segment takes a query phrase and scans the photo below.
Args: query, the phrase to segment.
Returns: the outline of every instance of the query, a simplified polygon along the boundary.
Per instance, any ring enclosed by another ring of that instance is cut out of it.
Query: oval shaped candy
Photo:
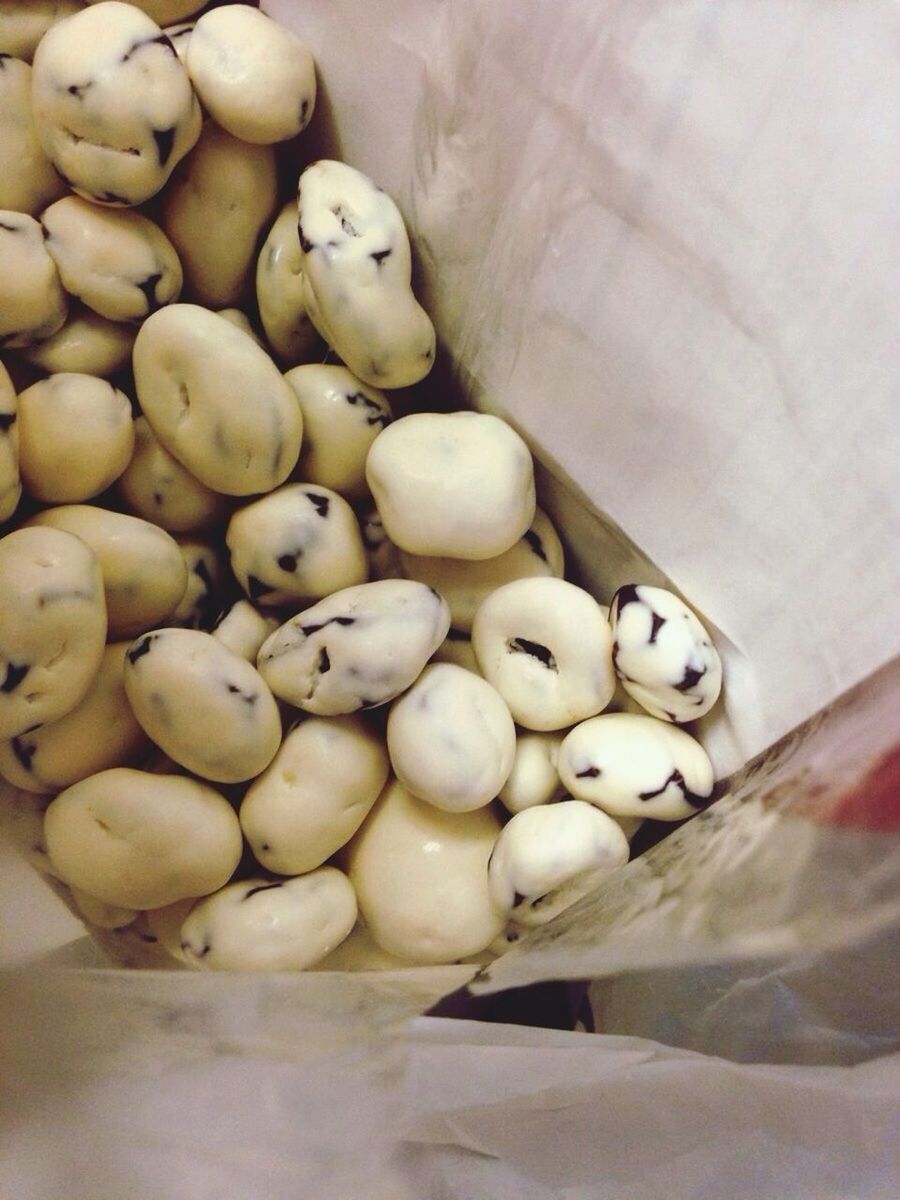
[[[47,32],[35,52],[32,82],[32,101],[36,128],[46,155],[74,191],[94,202],[116,206],[141,205],[163,187],[176,165],[198,139],[201,123],[200,109],[185,70],[160,27],[132,5],[107,0],[57,23]]]
[[[450,963],[483,950],[499,935],[506,923],[505,915],[493,904],[488,885],[488,862],[501,827],[499,819],[489,806],[469,813],[446,813],[416,798],[396,780],[389,783],[345,853],[349,877],[356,891],[361,916],[376,943],[389,953],[418,964]]]
[[[394,772],[406,788],[420,799],[448,812],[467,812],[484,806],[498,795],[512,768],[516,743],[515,725],[503,699],[483,678],[452,664],[428,664],[410,689],[393,704],[387,722],[387,744]]]
[[[0,540],[0,578],[4,582],[0,602],[0,739],[7,740],[65,716],[83,700],[100,666],[108,628],[101,573],[94,553],[75,536],[52,528],[18,529]]]
[[[288,733],[270,766],[250,786],[239,810],[242,829],[255,857],[267,870],[286,875],[298,875],[320,866],[354,835],[384,787],[389,771],[388,755],[382,740],[358,716],[312,717],[302,721]]]
[[[308,874],[279,882],[255,877],[232,884],[196,904],[184,922],[181,933],[183,958],[192,966],[215,970],[260,971],[307,970],[331,952],[349,935],[356,921],[357,905],[354,890],[346,876],[334,867],[323,867]]]
[[[73,373],[108,378],[130,363],[132,350],[137,331],[133,325],[111,322],[82,306],[70,305],[68,318],[63,326],[52,336],[23,349],[20,353],[25,360],[48,374]]]
[[[508,812],[515,814],[529,808],[550,803],[565,793],[557,769],[559,749],[563,740],[563,733],[543,733],[520,731],[517,737],[513,766],[508,778],[498,797]]]
[[[401,549],[411,554],[476,560],[491,559],[508,551],[529,529],[535,517],[535,493],[532,457],[525,443],[509,425],[494,416],[471,412],[415,413],[393,422],[375,439],[367,458],[366,477],[389,538]]]
[[[227,511],[227,502],[222,495],[205,486],[162,446],[145,417],[141,416],[134,421],[135,445],[131,460],[117,482],[117,491],[133,513],[171,532],[184,532],[207,528],[223,518]]]
[[[239,862],[242,843],[238,820],[228,802],[207,784],[177,775],[162,776],[126,768],[114,768],[89,777],[62,792],[49,806],[43,826],[51,862],[62,879],[106,904],[139,910],[159,908],[190,897],[205,895],[225,885]]]
[[[187,582],[187,573],[177,542],[158,527],[141,519],[90,505],[63,505],[48,509],[29,520],[29,526],[50,526],[73,534],[91,548],[96,556],[102,573],[110,636],[116,638],[134,638],[137,634],[157,625],[174,613],[184,593]]]
[[[205,632],[169,627],[144,634],[128,650],[125,672],[125,689],[136,718],[153,741],[173,760],[204,779],[230,783],[249,779],[260,773],[273,759],[281,740],[281,724],[277,706],[268,687],[253,666]]]
[[[67,300],[60,281],[56,266],[45,247],[41,227],[36,220],[24,213],[0,210],[0,261],[4,265],[0,280],[0,348],[26,347],[56,333],[65,323],[67,312]]]
[[[104,209],[73,194],[57,201],[44,211],[41,218],[47,251],[56,264],[63,286],[92,310],[112,321],[141,320],[151,312],[177,299],[182,287],[182,269],[175,249],[158,225],[136,211]]]
[[[18,58],[3,56],[0,49],[0,196],[0,208],[34,215],[66,191],[65,186],[44,154],[35,131],[31,105],[31,67]],[[0,6],[0,43],[2,43],[4,14]]]
[[[7,0],[0,0],[0,54],[5,54],[30,62],[37,46],[43,36],[54,23],[81,10],[85,0]]]
[[[277,696],[306,711],[322,715],[337,715],[383,704],[411,685],[445,636],[449,625],[449,613],[443,598],[423,585],[406,580],[384,580],[338,591],[292,618],[272,634],[261,647],[258,659],[259,671]]]
[[[682,821],[710,803],[714,781],[713,767],[702,746],[684,731],[651,717],[617,713],[603,715],[581,723],[566,736],[559,753],[559,770],[562,781],[572,795],[596,805],[612,815]]]
[[[133,361],[136,388],[141,407],[157,439],[193,475],[210,489],[229,495],[247,495],[270,491],[285,480],[297,461],[302,437],[302,417],[292,391],[268,355],[247,335],[221,317],[195,305],[174,304],[154,314],[143,323],[135,343]]]
[[[255,664],[259,650],[266,639],[278,626],[277,619],[266,616],[259,612],[246,600],[238,600],[222,614],[211,631],[213,636],[230,650],[250,662]]]
[[[310,321],[305,309],[301,251],[297,225],[296,202],[288,201],[283,207],[268,233],[257,260],[256,277],[256,294],[261,321],[269,344],[281,360],[290,366],[304,362],[319,340],[317,331]]]
[[[338,590],[367,582],[368,566],[360,530],[352,509],[341,496],[327,488],[303,484],[287,485],[236,511],[229,522],[226,539],[234,574],[252,601],[264,606],[280,606],[320,599]]]

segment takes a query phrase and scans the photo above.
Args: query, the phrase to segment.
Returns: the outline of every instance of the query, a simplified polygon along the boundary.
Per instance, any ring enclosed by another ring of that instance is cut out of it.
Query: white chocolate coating
[[[186,64],[193,85],[203,105],[216,122],[235,137],[253,144],[269,144],[293,138],[305,128],[313,113],[316,95],[315,67],[309,50],[295,34],[248,5],[234,4],[213,9],[199,18],[190,39]]]
[[[192,538],[180,538],[178,544],[185,569],[187,582],[183,595],[168,624],[193,629],[208,629],[217,614],[218,606],[217,592],[223,573],[223,563],[218,550],[208,542]]]
[[[388,537],[380,516],[374,505],[369,505],[360,514],[360,526],[369,565],[370,577],[374,580],[402,577],[398,550]]]
[[[162,226],[175,247],[184,270],[185,292],[199,303],[214,309],[239,304],[250,290],[259,239],[277,204],[277,185],[275,155],[270,147],[252,145],[239,141],[211,122],[207,122],[193,151],[175,173],[162,201]]]
[[[198,140],[201,123],[200,109],[186,72],[168,39],[151,19],[130,5],[108,0],[55,24],[41,41],[34,55],[32,97],[35,125],[45,153],[74,191],[97,203],[119,206],[138,205],[163,188],[178,162]]]
[[[482,560],[506,553],[529,529],[535,517],[535,496],[532,457],[525,443],[509,425],[494,416],[465,411],[450,413],[415,413],[393,422],[376,439],[367,458],[366,477],[389,537],[401,550],[417,555]]]
[[[31,68],[25,61],[0,54],[0,209],[16,211],[36,216],[39,211],[66,191],[65,185],[53,169],[42,149],[34,127],[31,105]],[[0,6],[0,38],[2,38],[2,6]]]
[[[97,496],[114,482],[129,463],[134,448],[134,431],[130,401],[107,381],[81,374],[60,373],[34,384],[19,395],[19,464],[24,487],[34,498],[53,503],[77,503]]]
[[[266,639],[278,626],[278,621],[259,612],[247,600],[238,600],[221,616],[211,632],[213,636],[230,650],[255,665],[259,650]]]
[[[337,592],[289,620],[265,641],[258,657],[259,671],[277,696],[306,711],[321,715],[336,715],[376,706],[393,699],[413,683],[447,632],[450,617],[444,600],[423,585],[403,580],[381,580]]]
[[[277,706],[267,686],[253,666],[203,631],[169,628],[149,632],[132,644],[126,657],[125,689],[136,718],[153,741],[176,762],[203,778],[230,784],[255,777],[271,762],[281,741],[281,724]]]
[[[0,259],[3,269],[0,279],[0,348],[26,346],[56,333],[64,324],[67,313],[67,302],[56,267],[45,247],[41,227],[36,220],[24,213],[0,210]]]
[[[48,526],[68,532],[81,539],[96,555],[103,578],[110,638],[131,638],[164,622],[175,612],[186,586],[187,574],[178,543],[160,528],[142,519],[89,505],[62,505],[42,511],[26,523],[30,526]]]
[[[517,723],[536,732],[562,729],[603,710],[615,690],[610,629],[604,611],[589,593],[564,580],[553,578],[526,578],[509,583],[490,594],[476,612],[472,630],[472,642],[481,671],[505,699]]]
[[[181,929],[184,921],[197,902],[197,898],[190,897],[159,908],[147,910],[141,915],[148,934],[156,939],[158,947],[178,962],[186,964],[184,953],[181,948]]]
[[[544,924],[593,888],[603,876],[628,862],[629,848],[625,835],[613,819],[589,804],[575,799],[556,804],[526,809],[513,816],[499,835],[489,863],[489,886],[494,903],[514,921],[527,926]]]
[[[298,192],[298,223],[304,275],[304,303],[310,320],[355,376],[377,388],[411,386],[429,373],[435,357],[435,334],[430,319],[415,299],[411,287],[411,252],[405,227],[396,203],[363,174],[343,163],[323,159],[306,168],[300,176]]]
[[[494,906],[489,892],[487,866],[501,824],[490,806],[467,813],[446,813],[414,797],[395,779],[388,784],[360,830],[345,852],[349,876],[357,894],[361,916],[375,941],[390,954],[421,964],[450,963],[483,950],[499,935],[505,924],[505,916]]]
[[[292,390],[267,354],[247,335],[222,318],[195,305],[174,304],[154,314],[143,323],[135,343],[133,361],[136,388],[141,407],[157,439],[193,475],[212,490],[229,495],[248,495],[272,490],[285,480],[297,461],[302,437],[302,418]]]
[[[177,299],[182,287],[182,269],[174,248],[158,225],[136,211],[102,208],[78,196],[70,195],[58,201],[45,210],[41,217],[47,251],[55,262],[64,288],[98,314],[114,321],[141,320],[151,312]]]
[[[605,714],[577,725],[565,738],[559,754],[560,777],[571,795],[596,805],[610,814],[664,820],[680,820],[693,815],[708,803],[714,783],[713,768],[702,746],[684,731],[651,717],[626,714]]]
[[[169,39],[175,50],[177,55],[183,66],[187,67],[187,53],[191,35],[195,26],[196,22],[188,21],[164,26],[162,31]]]
[[[72,887],[70,891],[75,904],[81,915],[88,924],[104,929],[120,929],[131,925],[136,919],[139,913],[135,910],[106,904],[78,888]]]
[[[254,329],[249,319],[243,311],[234,307],[230,307],[217,310],[218,315],[251,337],[260,347],[268,352],[265,345]]]
[[[451,626],[445,639],[438,648],[433,656],[433,661],[449,663],[463,668],[477,675],[481,674],[474,652],[469,634],[464,631],[455,629]]]
[[[304,483],[285,486],[235,512],[229,523],[226,537],[233,572],[251,600],[263,606],[294,605],[320,599],[340,589],[367,582],[368,566],[359,527],[352,509],[341,496],[327,488]]]
[[[483,807],[498,795],[512,769],[516,744],[515,726],[504,700],[484,679],[452,664],[442,663],[427,665],[412,687],[392,705],[387,725],[387,744],[394,773],[411,793],[445,811],[463,813]]]
[[[85,778],[112,767],[137,765],[149,749],[149,741],[134,717],[124,692],[123,671],[127,641],[106,645],[100,666],[84,698],[63,718],[0,744],[0,775],[14,785],[36,793],[53,794]]]
[[[564,577],[564,558],[562,546],[552,524],[541,510],[537,509],[530,528],[508,551],[495,558],[477,561],[419,556],[399,551],[403,576],[424,582],[439,591],[449,603],[453,628],[470,632],[476,609],[491,592],[506,583],[522,578],[537,576]]]
[[[613,634],[613,658],[616,671],[626,692],[653,716],[676,723],[690,722],[706,714],[716,702],[721,691],[722,673],[721,660],[705,628],[690,608],[677,596],[665,589],[643,585],[628,585],[619,589],[613,600],[610,617]]]
[[[145,417],[141,416],[134,421],[135,446],[132,458],[117,482],[117,491],[133,513],[171,532],[186,532],[205,529],[223,519],[227,512],[227,502],[223,496],[202,484],[161,445]]]
[[[282,208],[271,228],[258,257],[256,272],[256,293],[260,316],[267,340],[282,362],[290,366],[305,362],[320,339],[307,314],[303,297],[304,291],[302,260],[297,224],[296,203],[289,200]]]
[[[144,12],[155,22],[160,25],[172,22],[176,22],[193,15],[203,7],[203,0],[127,0],[133,5]],[[86,4],[98,4],[104,0],[86,0]]]
[[[13,515],[18,505],[22,492],[19,468],[19,439],[16,394],[7,370],[0,361],[0,522],[5,521]]]
[[[253,878],[234,883],[196,904],[182,926],[182,949],[185,960],[192,966],[215,970],[260,971],[299,971],[311,967],[331,952],[349,935],[357,919],[357,904],[353,888],[346,876],[334,867],[322,867],[308,874],[283,881]]]
[[[299,875],[318,867],[349,841],[373,806],[389,775],[389,757],[382,741],[359,716],[309,717],[289,732],[270,766],[251,784],[241,805],[240,819],[244,835],[259,863],[268,870],[283,875]]]
[[[4,582],[0,598],[0,739],[8,740],[38,726],[61,719],[83,700],[101,664],[108,627],[100,568],[92,551],[75,536],[55,529],[31,528],[18,530],[0,539],[0,579]]]
[[[557,767],[559,750],[564,737],[563,733],[543,733],[520,731],[517,737],[513,767],[506,783],[499,793],[499,799],[510,814],[515,814],[539,805],[546,805],[562,796],[565,790],[560,780]]]
[[[108,321],[89,309],[70,305],[68,319],[56,334],[21,351],[22,357],[28,362],[49,374],[76,373],[106,378],[115,374],[129,363],[137,330],[134,326]]]
[[[0,0],[0,52],[30,62],[40,40],[53,24],[81,10],[85,6],[82,0],[14,0]]]
[[[304,442],[297,468],[298,477],[334,489],[351,501],[369,496],[365,468],[368,452],[376,437],[393,420],[390,405],[383,393],[362,383],[345,367],[322,364],[299,365],[284,376],[295,392],[304,420]]]
[[[209,894],[226,884],[242,855],[239,821],[227,801],[205,783],[179,776],[162,776],[124,768],[115,768],[93,776],[66,789],[50,804],[45,817],[44,830],[51,863],[63,880],[107,904],[140,910],[161,907],[189,897]]]
[[[364,925],[358,923],[352,932],[333,952],[317,963],[313,969],[317,971],[371,971],[404,970],[413,966],[408,959],[402,959],[383,950],[374,940]]]

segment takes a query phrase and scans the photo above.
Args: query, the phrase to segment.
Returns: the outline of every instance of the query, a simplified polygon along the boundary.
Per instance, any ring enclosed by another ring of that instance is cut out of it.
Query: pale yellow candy
[[[249,319],[244,312],[237,308],[232,307],[221,309],[217,311],[218,315],[251,337],[261,348],[266,349],[264,344],[255,331],[252,326]]]
[[[63,791],[49,806],[43,826],[51,862],[61,879],[109,905],[140,910],[162,907],[189,897],[209,894],[226,884],[242,855],[239,823],[229,803],[207,784],[179,776],[162,776],[120,767],[95,775]]]
[[[5,521],[14,514],[21,496],[21,485],[19,469],[19,438],[16,395],[9,374],[0,361],[0,521]]]
[[[134,431],[130,402],[123,393],[104,380],[76,373],[60,373],[34,384],[19,395],[19,447],[20,471],[25,489],[37,499],[62,504],[88,500],[102,492],[121,475],[130,460],[134,445]]]
[[[404,970],[414,966],[408,959],[400,958],[385,951],[376,943],[365,926],[358,923],[348,937],[333,951],[311,969],[318,971],[369,971]]]
[[[18,787],[40,794],[53,794],[89,776],[113,767],[137,765],[150,748],[149,741],[133,715],[124,691],[123,668],[128,642],[107,645],[98,671],[87,693],[78,705],[63,718],[0,744],[0,775]]]
[[[414,797],[397,781],[390,781],[363,826],[344,852],[350,879],[357,894],[361,916],[376,942],[389,953],[417,963],[450,963],[483,950],[503,931],[505,915],[494,906],[488,890],[488,862],[502,824],[490,806],[467,813],[446,813]]]
[[[255,665],[259,650],[266,639],[278,626],[278,620],[261,614],[247,600],[239,600],[222,616],[212,631],[212,636],[233,652]]]
[[[302,257],[297,226],[296,204],[292,199],[284,205],[270,230],[257,260],[256,279],[256,294],[262,323],[269,344],[283,362],[291,366],[305,362],[318,341],[318,335],[306,312],[303,297]]]
[[[269,768],[250,785],[240,809],[240,821],[246,838],[257,860],[268,870],[285,875],[298,875],[321,865],[353,836],[381,792],[390,769],[384,744],[359,716],[323,718],[310,717],[288,733]]]
[[[169,39],[172,44],[181,63],[186,67],[187,63],[187,52],[191,36],[196,22],[188,21],[164,26],[162,31]]]
[[[184,532],[205,529],[221,520],[227,512],[227,502],[223,496],[202,484],[161,445],[145,417],[141,416],[134,422],[135,446],[131,460],[117,482],[117,491],[133,513],[171,532]]]
[[[203,0],[127,0],[131,4],[140,9],[159,25],[180,21],[187,17],[192,16],[204,6]],[[104,0],[86,0],[86,4],[96,4],[104,2]]]
[[[34,128],[31,106],[31,68],[22,59],[0,57],[0,194],[0,208],[36,215],[48,204],[66,191],[66,186],[56,173],[44,154]],[[0,40],[2,36],[3,13],[0,5]]]
[[[103,929],[120,929],[131,925],[138,916],[137,910],[106,904],[78,888],[72,886],[70,890],[76,906],[87,923]]]
[[[277,204],[277,183],[274,151],[268,146],[250,146],[208,121],[194,150],[176,172],[163,198],[162,224],[182,263],[186,290],[200,303],[214,309],[238,304],[250,289],[259,238]]]
[[[0,210],[0,261],[3,269],[0,278],[0,345],[7,347],[24,347],[53,335],[64,325],[67,313],[67,301],[56,267],[45,246],[41,227],[36,220],[24,213]]]
[[[108,321],[91,310],[77,306],[70,306],[68,319],[58,332],[49,338],[23,349],[20,353],[25,360],[48,374],[65,373],[77,373],[107,378],[115,374],[129,363],[137,329],[132,325]]]
[[[94,553],[77,537],[53,528],[18,529],[0,540],[0,578],[4,583],[0,599],[0,739],[11,739],[34,727],[61,719],[81,702],[91,685],[102,660],[107,629],[107,621],[101,573]]]
[[[182,597],[170,620],[169,624],[190,628],[207,628],[215,616],[216,590],[223,573],[223,564],[220,554],[211,543],[191,538],[180,538],[178,544],[186,571],[187,583]]]
[[[0,53],[30,61],[40,40],[53,24],[81,10],[84,6],[83,0],[0,0]]]
[[[187,573],[179,547],[172,537],[156,526],[139,518],[89,505],[63,505],[45,510],[29,520],[28,525],[50,526],[74,534],[94,551],[102,571],[110,634],[114,638],[131,638],[162,623],[175,612],[187,586]]]

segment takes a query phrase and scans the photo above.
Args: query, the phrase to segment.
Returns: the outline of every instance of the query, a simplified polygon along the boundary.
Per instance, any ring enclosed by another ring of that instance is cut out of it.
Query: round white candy
[[[63,505],[48,509],[32,518],[28,525],[48,526],[68,532],[81,539],[96,555],[103,578],[110,637],[132,639],[138,634],[163,622],[173,614],[185,590],[187,575],[178,544],[160,528],[144,520],[90,505]]]
[[[332,488],[351,500],[368,497],[365,469],[368,452],[376,437],[392,421],[392,411],[384,394],[364,384],[343,366],[311,364],[297,367],[284,375],[297,397],[304,418],[304,443],[297,469],[298,476],[305,480]]]
[[[6,369],[0,361],[0,522],[7,520],[16,511],[22,492],[19,468],[19,439],[17,417],[17,403],[15,391]]]
[[[0,280],[0,347],[24,347],[53,335],[63,326],[67,313],[67,302],[56,267],[45,246],[41,227],[36,220],[24,213],[0,210],[0,261],[4,265]]]
[[[222,318],[195,305],[174,304],[154,314],[143,323],[135,343],[133,361],[136,388],[143,412],[160,443],[193,475],[212,490],[231,495],[248,495],[272,490],[285,480],[297,461],[302,437],[302,418],[293,393],[268,355],[247,335]]]
[[[562,546],[552,524],[541,510],[537,509],[531,527],[509,550],[495,558],[477,561],[454,558],[439,558],[414,555],[400,550],[400,561],[403,575],[430,585],[442,594],[450,607],[453,628],[470,632],[476,609],[490,593],[504,584],[517,579],[535,576],[550,576],[562,578],[564,573],[564,558]]]
[[[22,481],[27,491],[37,499],[57,503],[79,502],[96,496],[107,488],[122,472],[130,460],[134,444],[134,432],[130,401],[123,393],[104,380],[82,374],[60,373],[34,384],[19,395],[19,458]]]
[[[691,609],[678,597],[665,589],[643,585],[628,585],[618,590],[611,606],[614,665],[625,691],[652,715],[671,722],[684,723],[705,715],[715,704],[721,689],[722,673],[721,660],[706,630]]]
[[[187,575],[186,588],[178,605],[169,621],[170,625],[196,629],[208,629],[217,614],[218,609],[217,590],[223,574],[223,562],[218,550],[208,542],[195,539],[180,538],[178,544]]]
[[[66,188],[44,154],[34,128],[31,104],[31,69],[25,61],[0,54],[0,200],[0,208],[35,215],[49,203],[64,193]],[[0,6],[0,37],[2,37],[2,6]]]
[[[252,600],[264,606],[278,606],[320,599],[335,591],[366,582],[369,572],[360,530],[352,509],[342,497],[327,488],[303,483],[285,486],[236,511],[229,522],[226,539],[234,575]]]
[[[16,786],[38,793],[55,793],[79,781],[108,768],[136,764],[149,748],[149,742],[133,715],[124,692],[123,669],[128,643],[120,642],[106,646],[99,669],[82,701],[64,717],[0,744],[0,775]]]
[[[286,736],[272,764],[251,784],[241,805],[240,820],[244,834],[257,860],[269,871],[287,875],[302,874],[321,865],[353,836],[377,799],[387,779],[390,764],[384,744],[360,717],[352,716],[323,718],[315,716],[302,721]]]
[[[250,662],[255,664],[259,650],[266,639],[278,626],[278,621],[259,612],[246,600],[238,600],[219,619],[212,631],[212,635],[230,650]]]
[[[357,378],[376,387],[391,388],[415,384],[432,369],[435,351],[435,334],[430,319],[415,299],[411,287],[411,252],[404,223],[396,204],[365,175],[343,163],[323,159],[306,168],[300,176],[298,192],[298,223],[304,275],[304,305],[314,326]]]
[[[20,351],[25,360],[48,374],[75,373],[108,378],[130,363],[132,349],[137,331],[133,325],[110,322],[88,309],[76,305],[69,309],[68,319],[56,334]]]
[[[135,514],[172,532],[184,532],[206,528],[222,519],[227,511],[225,497],[208,488],[187,471],[159,442],[146,419],[142,415],[134,422],[135,446],[131,460],[117,482],[117,490],[126,504]]]
[[[513,766],[506,783],[499,794],[499,799],[510,813],[515,814],[535,806],[548,804],[565,793],[557,771],[558,755],[564,734],[558,733],[540,733],[520,731],[517,738]]]
[[[612,666],[610,629],[603,610],[587,592],[566,581],[553,578],[528,578],[509,583],[490,594],[476,612],[472,630],[472,642],[481,672],[505,699],[517,723],[533,731],[558,730],[600,712],[613,696],[615,678]]]
[[[178,162],[198,140],[202,118],[186,72],[167,38],[153,21],[131,5],[109,0],[57,23],[43,38],[34,56],[32,95],[35,125],[46,155],[74,190],[94,202],[127,207],[145,202],[163,187]]]
[[[92,551],[77,537],[55,529],[31,528],[15,531],[0,540],[0,580],[4,581],[0,598],[0,739],[8,740],[38,726],[62,718],[83,700],[100,666],[108,627],[100,568]]]
[[[515,726],[502,697],[480,676],[448,663],[429,664],[410,689],[393,704],[387,723],[387,743],[392,765],[399,780],[412,794],[448,812],[467,812],[482,807],[498,795],[512,768],[516,745]]]
[[[177,299],[182,287],[182,269],[174,248],[160,227],[136,211],[104,209],[73,194],[57,201],[45,210],[41,217],[47,251],[55,262],[64,288],[97,313],[113,321],[141,320],[151,312]]]
[[[305,970],[333,951],[350,933],[357,919],[357,905],[353,887],[343,873],[332,867],[322,867],[308,874],[282,881],[253,878],[234,883],[195,905],[182,926],[182,952],[189,965],[215,970],[264,971]]]
[[[184,272],[186,290],[200,303],[214,309],[239,304],[249,290],[260,235],[270,220],[277,202],[276,161],[272,149],[239,141],[208,121],[194,150],[175,173],[162,201],[162,225],[177,250]]]
[[[283,207],[271,228],[257,260],[256,279],[256,293],[261,320],[268,342],[281,360],[291,366],[304,362],[318,341],[318,335],[307,314],[303,298],[304,290],[302,263],[295,201],[288,201]]]
[[[499,835],[489,863],[489,886],[494,903],[513,920],[526,926],[544,924],[591,890],[605,874],[628,862],[629,848],[625,835],[613,819],[590,805],[577,799],[551,805],[531,808],[514,815]]]
[[[154,742],[176,762],[203,778],[226,783],[239,782],[256,776],[271,762],[281,741],[281,725],[277,704],[255,668],[205,632],[169,627],[142,635],[128,650],[125,672],[125,689],[136,718]]]
[[[605,714],[577,725],[566,737],[560,750],[559,769],[562,781],[573,796],[590,802],[612,814],[664,820],[680,820],[693,815],[708,803],[714,783],[713,768],[702,746],[684,731],[651,717],[626,714]]]
[[[483,950],[499,935],[505,924],[505,916],[493,903],[489,892],[487,866],[501,824],[490,806],[467,813],[446,813],[412,796],[398,780],[390,782],[346,852],[349,876],[357,894],[361,916],[376,942],[389,953],[416,963],[450,963]]]
[[[186,898],[207,894],[225,885],[240,860],[242,842],[238,820],[227,801],[206,784],[179,776],[162,776],[124,768],[114,768],[95,775],[63,791],[48,807],[44,828],[50,860],[61,878],[107,904],[140,910],[161,907]]]
[[[413,683],[449,628],[449,614],[444,599],[423,585],[406,580],[382,580],[338,591],[285,623],[263,643],[258,660],[259,671],[277,696],[306,711],[322,715],[334,715],[380,705],[394,698]]]
[[[535,516],[535,496],[532,457],[525,443],[509,425],[493,416],[471,412],[411,414],[392,423],[376,439],[367,457],[366,477],[389,537],[401,549],[411,554],[477,560],[491,559],[507,551],[528,531]]]
[[[304,129],[312,116],[316,94],[316,78],[312,56],[302,41],[288,29],[276,23],[258,10],[241,4],[215,8],[199,18],[191,36],[187,54],[187,68],[197,94],[212,118],[232,135],[248,143],[269,144],[293,138]]]

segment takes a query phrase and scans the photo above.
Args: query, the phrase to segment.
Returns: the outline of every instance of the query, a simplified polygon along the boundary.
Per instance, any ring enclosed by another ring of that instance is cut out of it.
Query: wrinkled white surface
[[[342,156],[378,179],[397,199],[414,236],[425,301],[460,360],[463,377],[521,425],[546,465],[558,464],[613,520],[600,524],[563,483],[550,488],[551,512],[579,569],[609,596],[636,575],[632,537],[654,563],[639,579],[680,590],[698,609],[726,663],[727,719],[711,722],[721,769],[762,747],[891,656],[886,598],[897,593],[888,552],[891,346],[896,320],[896,241],[889,218],[895,168],[897,9],[887,1],[745,0],[571,0],[565,5],[481,0],[267,1],[266,11],[289,20],[314,51],[327,97],[313,123],[337,113]],[[298,1191],[409,1199],[574,1200],[894,1200],[886,1094],[898,1091],[895,1059],[846,1068],[742,1066],[644,1041],[456,1022],[417,1021],[406,1099],[415,1175],[399,1182],[385,1145],[385,1091],[364,1086],[358,1062],[300,1068],[288,1053],[345,1040],[339,1018],[358,1002],[357,985],[304,976],[281,982],[66,972],[86,993],[88,1048],[110,1050],[95,1011],[127,1030],[117,1058],[97,1054],[95,1077],[64,1089],[40,1087],[52,1056],[33,1054],[29,1037],[68,1034],[42,1009],[11,1000],[10,1044],[26,1055],[29,1102],[14,1110],[15,1153],[4,1164],[17,1200],[94,1200],[113,1180],[137,1199],[296,1198]],[[799,948],[822,966],[817,988],[806,995],[776,979],[761,1041],[795,1031],[809,1063],[829,1058],[828,1006],[847,979],[818,948],[889,920],[892,879],[880,836],[786,821],[761,803],[760,793],[805,777],[833,782],[836,765],[878,753],[872,708],[810,745],[799,763],[784,752],[752,787],[758,806],[738,822],[686,827],[700,844],[679,870],[668,855],[623,870],[619,933],[601,924],[492,968],[495,985],[530,978]],[[695,1039],[696,1050],[732,1054],[746,1026],[748,983],[691,1011],[698,1025],[719,1013],[718,1038]],[[871,1023],[891,968],[882,962],[870,1000],[849,1012],[858,1059],[880,1051]],[[379,1019],[425,1008],[425,996],[380,977]],[[16,881],[5,934],[22,949],[31,904],[23,868]],[[641,1029],[665,1041],[672,1026],[647,1020]],[[32,876],[36,914],[50,893]],[[354,1128],[358,1154],[346,1155],[346,1128]],[[29,943],[50,932],[47,910]],[[655,987],[662,1014],[672,988]],[[144,1041],[149,1006],[156,1036]],[[51,1010],[58,993],[37,991]]]

